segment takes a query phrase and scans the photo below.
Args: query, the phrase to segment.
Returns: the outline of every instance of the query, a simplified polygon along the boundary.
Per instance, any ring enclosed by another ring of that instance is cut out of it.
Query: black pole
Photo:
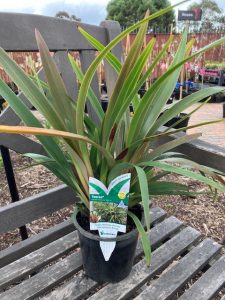
[[[14,174],[11,160],[10,156],[9,149],[3,146],[0,146],[1,153],[5,171],[8,184],[12,202],[20,201],[19,196],[17,188]],[[19,228],[22,240],[24,240],[28,238],[28,235],[26,226],[24,225]]]
[[[220,73],[218,84],[220,86],[222,86],[224,83],[224,70],[221,70]]]

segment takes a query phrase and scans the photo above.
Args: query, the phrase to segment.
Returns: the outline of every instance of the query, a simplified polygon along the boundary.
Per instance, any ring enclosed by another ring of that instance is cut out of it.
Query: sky
[[[97,25],[106,18],[106,7],[109,0],[6,0],[0,0],[0,12],[10,12],[25,13],[38,14],[50,16],[54,16],[58,11],[66,11],[77,16],[77,17],[81,18],[82,22]],[[192,0],[187,3],[180,6],[179,5],[179,9],[186,9],[189,4],[194,1]],[[182,0],[169,0],[173,4],[180,2]],[[225,0],[215,0],[222,8],[222,2]]]

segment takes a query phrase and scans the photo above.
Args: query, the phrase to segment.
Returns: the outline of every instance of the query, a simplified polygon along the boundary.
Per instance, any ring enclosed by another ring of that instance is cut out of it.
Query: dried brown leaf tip
[[[117,127],[117,124],[115,124],[111,130],[109,138],[109,142],[111,146],[112,145],[115,135]]]
[[[127,154],[128,152],[128,148],[124,149],[116,158],[116,160],[120,160],[124,158]]]

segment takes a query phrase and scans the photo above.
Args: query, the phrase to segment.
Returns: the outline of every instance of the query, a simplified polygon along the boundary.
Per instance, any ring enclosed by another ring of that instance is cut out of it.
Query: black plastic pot
[[[133,264],[134,258],[138,237],[138,231],[135,229],[128,233],[118,236],[117,238],[111,239],[100,238],[100,237],[84,230],[77,221],[77,217],[73,220],[78,231],[80,242],[80,246],[82,255],[83,263],[84,270],[87,276],[94,280],[98,282],[118,282],[128,276],[132,268]],[[100,247],[100,241],[116,241],[116,246],[109,260],[110,261],[105,261]]]
[[[180,119],[187,115],[188,114],[182,113],[178,116],[173,118],[163,125],[169,127],[176,123],[177,121],[182,120]],[[187,118],[183,120],[179,123],[177,125],[173,126],[173,128],[178,129],[185,127],[187,127],[188,123],[190,118],[188,116]]]
[[[101,104],[104,112],[106,112],[108,105],[108,99],[106,100],[101,100]]]
[[[101,99],[101,104],[104,112],[106,112],[108,105],[108,101],[109,103],[108,99]],[[129,107],[130,112],[133,112],[133,107],[131,104]]]

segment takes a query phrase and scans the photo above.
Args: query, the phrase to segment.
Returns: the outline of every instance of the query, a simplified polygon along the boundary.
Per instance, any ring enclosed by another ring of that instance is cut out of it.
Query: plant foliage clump
[[[174,89],[184,64],[204,52],[225,42],[224,37],[191,54],[194,39],[187,41],[187,30],[183,32],[178,49],[169,67],[162,76],[157,79],[146,92],[141,100],[138,95],[138,91],[167,52],[173,40],[172,34],[150,66],[145,69],[146,61],[154,49],[156,38],[152,38],[144,49],[144,41],[149,22],[174,9],[170,6],[151,15],[147,12],[145,18],[131,26],[116,37],[105,47],[80,26],[77,30],[100,52],[84,75],[73,57],[69,53],[69,60],[76,76],[81,83],[78,97],[75,102],[69,96],[65,85],[45,42],[40,33],[36,30],[36,38],[47,82],[41,81],[36,74],[31,78],[12,60],[4,50],[0,48],[0,63],[7,73],[32,104],[43,115],[49,128],[45,128],[25,105],[1,79],[0,82],[0,94],[7,99],[9,104],[27,126],[0,126],[0,132],[36,135],[44,148],[46,155],[40,155],[32,153],[26,155],[37,162],[42,164],[50,170],[61,180],[73,189],[87,210],[89,209],[89,177],[94,177],[100,180],[107,186],[115,178],[124,173],[131,172],[131,179],[129,208],[141,203],[144,209],[145,229],[134,214],[128,212],[133,219],[140,233],[145,251],[147,263],[150,264],[150,253],[149,240],[145,231],[149,231],[150,224],[149,203],[152,195],[170,194],[186,195],[190,194],[188,187],[174,182],[168,182],[164,177],[169,173],[173,173],[191,178],[209,185],[212,190],[225,191],[224,182],[219,171],[198,164],[172,150],[176,147],[198,138],[200,134],[185,135],[169,142],[163,139],[189,127],[179,129],[165,128],[161,130],[161,126],[195,103],[216,93],[223,91],[225,87],[206,88],[188,96],[183,100],[168,106],[167,102]],[[104,58],[117,72],[118,76],[105,113],[91,87],[91,83],[99,65]],[[139,31],[127,57],[123,65],[110,51],[128,34],[138,27]],[[97,125],[85,111],[85,104],[88,99],[98,119]],[[129,104],[133,105],[134,113],[131,119],[129,115]],[[190,126],[195,127],[214,122],[210,121]],[[154,148],[156,142],[161,145]]]

